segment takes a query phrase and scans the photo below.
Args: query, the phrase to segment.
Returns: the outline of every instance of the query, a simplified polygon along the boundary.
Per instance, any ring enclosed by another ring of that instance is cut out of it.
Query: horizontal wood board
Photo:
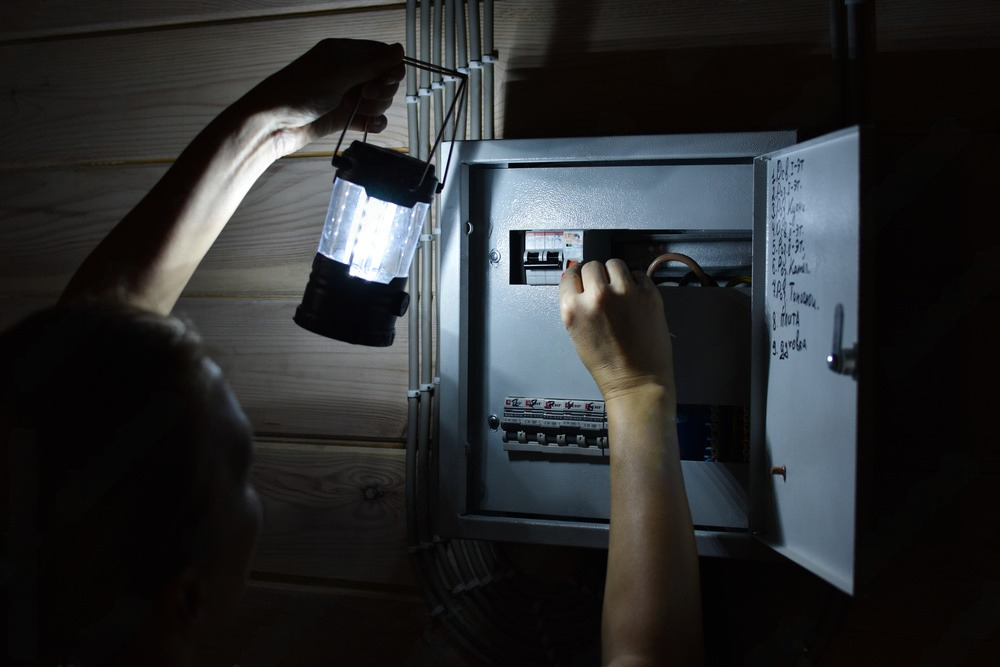
[[[71,35],[107,31],[135,30],[198,23],[270,18],[288,15],[326,12],[361,11],[370,8],[398,4],[400,0],[328,0],[324,2],[293,0],[175,0],[151,3],[122,0],[99,0],[82,3],[71,0],[54,0],[43,2],[32,0],[9,0],[0,5],[0,41]]]
[[[281,300],[184,298],[178,303],[174,313],[189,321],[203,338],[210,356],[220,365],[257,434],[359,442],[393,442],[400,448],[405,439],[407,412],[407,338],[405,317],[398,322],[396,344],[387,348],[371,348],[334,341],[301,329],[291,320],[299,301]],[[0,298],[0,331],[27,315],[55,300]]]
[[[0,293],[23,296],[58,296],[82,261],[116,223],[141,199],[167,169],[166,165],[144,165],[40,169],[0,174]],[[192,278],[185,293],[208,295],[258,295],[299,297],[304,289],[325,217],[334,171],[328,158],[283,159],[271,166],[253,187]]]
[[[250,20],[266,20],[297,14],[350,12],[359,13],[375,8],[403,4],[402,0],[330,0],[323,2],[304,0],[174,0],[156,3],[139,3],[120,0],[101,0],[84,4],[70,0],[53,0],[41,3],[30,0],[11,0],[0,5],[0,42],[111,31],[134,30],[199,23]],[[990,28],[1000,27],[1000,8],[991,0],[975,0],[958,3],[930,3],[907,0],[878,0],[877,10],[884,46],[899,46],[917,43],[923,48],[934,45],[943,37],[950,40],[987,40]],[[780,25],[789,8],[787,3],[777,3],[764,0],[631,0],[627,2],[598,3],[596,11],[602,21],[633,19],[635,15],[653,18],[669,17],[671,22],[708,35],[718,31],[714,26],[727,24],[732,33],[763,32],[770,26]],[[595,14],[594,10],[573,2],[539,2],[531,0],[497,0],[494,10],[498,18],[514,13],[524,13],[532,4],[550,6],[541,8],[542,15],[558,12],[568,19]],[[815,1],[804,5],[811,5],[810,11],[826,11],[827,3]],[[985,47],[989,42],[981,41],[970,46]]]
[[[348,582],[364,582],[400,586],[416,586],[406,544],[405,483],[405,452],[401,450],[259,441],[255,446],[252,478],[263,505],[263,526],[251,568],[254,578],[276,575]]]
[[[327,15],[225,25],[212,25],[17,44],[5,47],[0,65],[0,80],[6,93],[0,101],[0,145],[5,146],[0,167],[173,159],[215,115],[266,77],[298,57],[324,37],[361,37],[388,42],[402,42],[405,38],[402,10],[389,8],[359,14]],[[397,147],[408,145],[404,94],[399,94],[389,112],[389,129],[371,137],[373,143]],[[309,152],[333,150],[337,137],[329,137],[306,148]]]

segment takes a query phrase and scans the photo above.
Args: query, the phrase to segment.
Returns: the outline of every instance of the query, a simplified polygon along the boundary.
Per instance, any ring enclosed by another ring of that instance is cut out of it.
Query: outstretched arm
[[[606,265],[596,262],[569,267],[560,285],[561,316],[579,354],[605,398],[609,430],[611,509],[608,566],[602,620],[602,652],[605,665],[697,665],[702,663],[701,606],[698,561],[691,518],[681,471],[676,426],[676,399],[671,348],[659,291],[646,275],[633,276],[621,260],[611,260]]]
[[[169,313],[193,273],[254,182],[272,162],[345,125],[357,105],[358,111],[352,127],[379,133],[386,125],[385,113],[404,75],[402,46],[368,41],[329,39],[320,42],[307,53],[262,82],[216,117],[190,144],[151,191],[133,208],[92,252],[71,279],[60,301],[92,300],[121,302],[165,314]]]

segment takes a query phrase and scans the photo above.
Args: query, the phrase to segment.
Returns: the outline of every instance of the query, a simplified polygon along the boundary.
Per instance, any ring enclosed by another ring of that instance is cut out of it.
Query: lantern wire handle
[[[359,96],[354,108],[340,136],[334,151],[334,157],[338,154],[346,133],[350,126],[360,106],[361,100],[360,90],[359,92]],[[365,142],[367,139],[367,123],[366,121],[365,136]]]
[[[415,190],[422,183],[430,168],[431,162],[437,149],[443,138],[445,129],[453,115],[455,115],[456,123],[461,116],[465,105],[468,76],[464,73],[408,57],[403,57],[403,62],[408,65],[436,73],[451,75],[461,80],[460,84],[431,148],[425,168],[420,179],[414,187]],[[334,149],[334,157],[339,152],[346,133],[359,109],[362,99],[359,92],[359,97]],[[443,189],[445,178],[451,162],[452,150],[449,150],[449,154],[441,180],[436,189],[438,193]],[[366,119],[363,142],[367,142],[368,130],[368,124]]]
[[[459,87],[439,130],[431,149],[424,172],[415,187],[419,187],[430,168],[431,161],[444,135],[444,131],[453,115],[455,115],[456,123],[461,116],[465,105],[468,76],[461,72],[404,56],[403,63],[435,73],[451,75],[460,79]],[[449,154],[441,180],[437,187],[437,193],[442,191],[447,173],[450,166],[452,150],[449,150]],[[456,106],[458,111],[456,115]]]

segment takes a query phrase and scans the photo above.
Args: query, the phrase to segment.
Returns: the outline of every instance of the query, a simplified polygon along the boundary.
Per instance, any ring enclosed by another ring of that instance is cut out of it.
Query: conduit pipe
[[[445,21],[444,56],[445,67],[450,70],[455,70],[455,0],[445,0]],[[444,79],[445,87],[445,105],[450,108],[455,96],[456,78],[450,75],[445,75]],[[450,125],[446,130],[445,138],[449,141],[454,140],[454,126],[457,119],[453,119]]]
[[[433,379],[435,374],[433,368],[434,357],[432,353],[433,339],[433,293],[434,257],[438,239],[435,237],[439,208],[435,203],[433,215],[426,217],[424,236],[422,240],[422,260],[420,294],[422,307],[421,338],[422,342],[421,373],[422,391],[428,392],[428,397],[433,395]],[[430,54],[430,62],[439,68],[441,61],[441,0],[434,0],[433,16],[424,32],[430,36],[430,42],[427,49]],[[431,136],[435,137],[443,124],[441,73],[435,72],[435,83],[433,89],[436,125],[434,133],[428,133],[428,143]],[[423,426],[427,433],[426,437],[429,443],[431,430],[430,411]],[[430,8],[430,0],[424,0],[422,4]],[[440,179],[446,176],[439,171],[438,175]],[[442,166],[442,161],[438,158],[438,166]]]
[[[406,96],[409,152],[411,156],[418,157],[419,144],[418,117],[417,77],[416,71],[409,66],[406,70]],[[416,0],[407,0],[406,9],[406,54],[412,57],[416,55]]]
[[[430,542],[427,483],[430,414],[433,386],[431,382],[431,292],[430,287],[432,247],[432,222],[429,215],[425,220],[423,233],[420,239],[419,280],[413,286],[418,298],[415,307],[419,309],[419,332],[420,346],[420,402],[417,453],[417,513],[420,542]],[[420,159],[427,162],[430,158],[431,84],[431,72],[422,68],[420,82]],[[432,41],[431,0],[422,0],[420,4],[420,59],[425,63],[431,61]]]
[[[484,101],[483,108],[483,139],[490,140],[494,139],[495,133],[494,69],[496,60],[494,45],[494,9],[493,0],[484,0],[483,7],[483,49],[482,62],[483,80],[482,84]]]
[[[425,69],[420,70],[420,85],[418,93],[420,101],[419,157],[423,161],[427,161],[429,157],[430,139],[430,122],[431,106],[430,101],[431,91],[430,86],[431,72]],[[420,4],[420,60],[426,63],[430,61],[431,33],[431,0],[423,0]]]
[[[433,12],[431,62],[434,66],[441,67],[442,63],[442,46],[444,27],[443,4],[442,0],[434,0]],[[444,94],[443,74],[439,71],[434,73],[431,89],[434,103],[434,130],[430,136],[437,136],[444,123]],[[439,168],[439,177],[443,176]],[[442,165],[439,159],[438,166]]]
[[[461,5],[461,0],[455,0],[458,5],[455,12],[456,22],[456,70],[468,76],[470,73],[468,59],[469,58],[466,40],[466,14]],[[454,140],[463,140],[467,137],[466,128],[466,121],[465,117],[456,118]],[[471,90],[468,94],[472,97]]]
[[[408,377],[407,406],[408,410],[406,447],[407,455],[406,461],[407,471],[405,482],[405,491],[407,498],[416,496],[416,452],[419,426],[418,422],[419,410],[419,363],[418,310],[411,307],[408,312]],[[419,151],[417,86],[416,71],[408,66],[406,70],[406,95],[409,147],[410,155],[416,157]],[[406,0],[406,54],[412,56],[416,53],[416,0]],[[407,527],[408,541],[411,546],[417,543],[417,518],[414,512],[407,511]],[[416,285],[419,275],[417,262],[412,262],[407,282],[411,285]]]
[[[480,41],[479,0],[468,0],[469,59],[470,106],[469,115],[469,135],[472,140],[478,140],[482,138],[482,119],[483,115],[482,102],[482,65],[479,59],[482,53]]]

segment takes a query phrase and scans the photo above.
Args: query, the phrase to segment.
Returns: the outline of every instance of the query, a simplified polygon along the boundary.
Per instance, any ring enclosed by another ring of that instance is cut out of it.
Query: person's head
[[[7,490],[1,503],[6,539],[4,547],[10,657],[27,661],[103,665],[140,648],[185,645],[205,621],[231,610],[241,594],[258,525],[259,505],[248,478],[251,455],[251,428],[216,365],[207,357],[197,337],[179,320],[120,306],[85,305],[53,308],[36,314],[0,336],[0,453]]]

